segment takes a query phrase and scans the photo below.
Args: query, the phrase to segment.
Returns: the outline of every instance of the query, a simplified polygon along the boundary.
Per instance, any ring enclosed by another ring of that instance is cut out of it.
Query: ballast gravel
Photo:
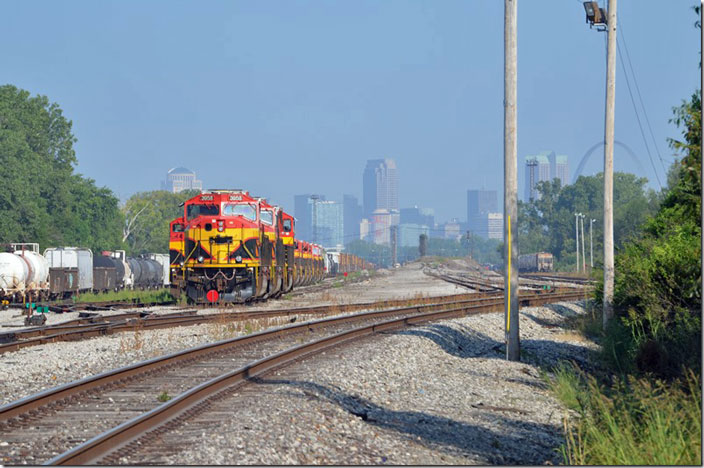
[[[281,370],[235,392],[230,398],[236,413],[224,419],[203,414],[163,437],[187,437],[176,453],[140,455],[119,462],[129,464],[391,464],[553,464],[563,462],[556,450],[563,443],[562,423],[566,410],[549,393],[541,375],[565,359],[589,367],[590,355],[599,347],[565,328],[571,317],[585,313],[582,302],[521,309],[521,363],[504,360],[503,313],[494,313],[417,326],[328,351]],[[0,405],[51,387],[153,357],[245,332],[229,330],[225,337],[222,323],[169,329],[123,333],[76,342],[52,343],[0,355]],[[422,274],[420,264],[381,274],[386,293],[375,296],[373,282],[346,285],[296,301],[294,306],[327,301],[339,303],[422,296],[424,283],[434,296],[467,291]]]
[[[598,348],[561,328],[567,318],[583,312],[582,305],[568,303],[524,309],[521,326],[523,362],[509,362],[504,359],[503,314],[493,313],[414,327],[332,350],[262,378],[219,403],[213,411],[202,414],[162,437],[168,446],[178,446],[179,441],[188,441],[187,448],[169,455],[139,454],[123,459],[121,463],[192,464],[344,464],[434,465],[439,464],[555,464],[563,462],[556,449],[564,442],[562,428],[566,409],[551,396],[541,375],[563,359],[588,367],[589,354]],[[226,419],[212,416],[229,408],[237,413]]]

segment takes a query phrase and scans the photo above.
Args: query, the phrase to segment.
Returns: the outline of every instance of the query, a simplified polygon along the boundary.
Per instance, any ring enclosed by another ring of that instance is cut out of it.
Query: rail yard
[[[549,291],[530,279],[521,292],[524,346],[528,357],[523,364],[503,361],[503,292],[494,275],[483,273],[460,259],[443,265],[419,262],[353,279],[333,278],[287,299],[227,307],[158,306],[136,311],[97,311],[77,322],[76,311],[51,319],[45,332],[14,330],[15,337],[5,336],[6,345],[45,338],[14,351],[7,347],[0,358],[3,392],[0,411],[0,443],[4,447],[2,464],[81,463],[136,464],[151,463],[244,464],[321,463],[337,464],[540,463],[559,461],[553,449],[561,443],[563,409],[547,394],[539,369],[566,358],[582,362],[596,347],[562,330],[566,320],[583,312],[584,285],[554,281]],[[0,315],[5,331],[14,319],[11,309]],[[63,331],[75,334],[70,337],[58,337]]]

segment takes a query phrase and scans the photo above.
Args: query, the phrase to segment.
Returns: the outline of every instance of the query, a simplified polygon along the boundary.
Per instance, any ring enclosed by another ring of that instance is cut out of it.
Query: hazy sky
[[[466,189],[478,187],[503,191],[503,2],[499,0],[177,1],[20,1],[2,1],[0,84],[10,83],[58,103],[73,123],[80,172],[111,188],[124,200],[134,192],[158,189],[169,168],[180,165],[194,169],[207,188],[244,188],[293,210],[293,194],[315,192],[341,202],[343,192],[362,197],[362,172],[367,159],[394,158],[398,165],[401,206],[434,207],[439,221],[466,216]],[[570,157],[570,177],[584,153],[603,138],[605,62],[605,34],[588,29],[581,0],[520,0],[518,22],[518,116],[519,196],[523,194],[523,162],[526,156],[549,148]],[[643,113],[641,119],[661,182],[673,155],[665,139],[681,135],[669,121],[672,107],[691,95],[699,83],[699,30],[694,28],[693,0],[623,0],[619,1],[620,43],[626,45],[663,163],[656,152]],[[615,167],[648,177],[653,188],[659,188],[634,114],[621,64],[617,61],[616,138],[638,154],[640,168],[617,146]],[[594,174],[603,168],[603,152],[596,151],[583,173]]]

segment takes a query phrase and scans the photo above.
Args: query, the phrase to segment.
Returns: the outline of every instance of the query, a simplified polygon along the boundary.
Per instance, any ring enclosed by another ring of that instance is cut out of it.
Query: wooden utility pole
[[[584,221],[585,215],[581,213],[580,219],[581,217],[581,232],[582,254],[582,273],[586,273],[586,265],[585,246],[584,225]]]
[[[616,41],[617,19],[617,0],[608,0],[607,27],[607,69],[606,92],[605,136],[604,159],[604,275],[603,298],[603,327],[605,328],[613,314],[614,277],[613,210],[613,160],[614,138],[615,104]]]
[[[517,209],[517,0],[504,0],[505,11],[504,22],[504,173],[504,253],[505,317],[506,359],[514,361],[520,361],[518,289]]]
[[[593,222],[597,221],[595,219],[590,219],[590,275],[594,265],[593,262],[593,233],[592,235],[593,227]]]
[[[391,263],[392,263],[391,267],[394,268],[397,262],[397,238],[398,226],[392,224],[390,233],[391,235],[391,249],[392,259]]]
[[[575,228],[576,250],[576,272],[579,273],[580,269],[580,263],[579,242],[579,221],[578,223],[579,217],[579,213],[575,213]]]

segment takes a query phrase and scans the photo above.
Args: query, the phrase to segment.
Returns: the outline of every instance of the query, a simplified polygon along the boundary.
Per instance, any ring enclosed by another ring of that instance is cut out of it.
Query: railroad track
[[[441,279],[445,281],[465,287],[481,293],[488,293],[503,292],[503,286],[496,285],[488,281],[477,278],[471,278],[464,276],[454,275],[443,273],[437,273],[430,271],[424,270],[425,274]]]
[[[544,286],[553,286],[557,282],[569,283],[581,285],[589,285],[594,283],[594,280],[588,278],[554,274],[521,273],[519,278],[521,287],[540,289]],[[503,291],[503,286],[483,279],[457,275],[435,273],[427,271],[427,274],[451,283],[466,287],[479,292],[487,293]]]
[[[539,273],[525,273],[520,276],[530,279],[549,281],[558,282],[564,282],[578,284],[594,284],[596,280],[582,276],[576,276],[555,274]]]
[[[0,407],[0,439],[7,442],[10,448],[2,462],[7,464],[38,463],[66,464],[117,463],[121,458],[142,448],[160,434],[208,408],[214,402],[248,381],[274,369],[333,346],[381,332],[393,330],[413,324],[503,309],[503,297],[482,297],[469,300],[387,309],[296,324],[206,345],[143,362],[47,390]],[[583,290],[568,293],[527,295],[519,298],[523,306],[584,298]],[[157,396],[168,393],[178,396],[162,404],[158,402]]]
[[[28,328],[0,334],[0,354],[24,348],[53,342],[81,340],[99,336],[128,331],[187,326],[213,322],[229,322],[268,319],[280,317],[296,320],[300,317],[313,316],[321,316],[358,311],[374,308],[383,308],[421,305],[442,302],[452,302],[475,299],[484,296],[475,294],[465,294],[463,295],[452,295],[429,298],[419,298],[350,304],[278,309],[271,310],[226,312],[198,315],[195,309],[181,311],[171,314],[155,314],[137,311],[107,316],[96,314],[85,314],[84,317],[54,325]]]

